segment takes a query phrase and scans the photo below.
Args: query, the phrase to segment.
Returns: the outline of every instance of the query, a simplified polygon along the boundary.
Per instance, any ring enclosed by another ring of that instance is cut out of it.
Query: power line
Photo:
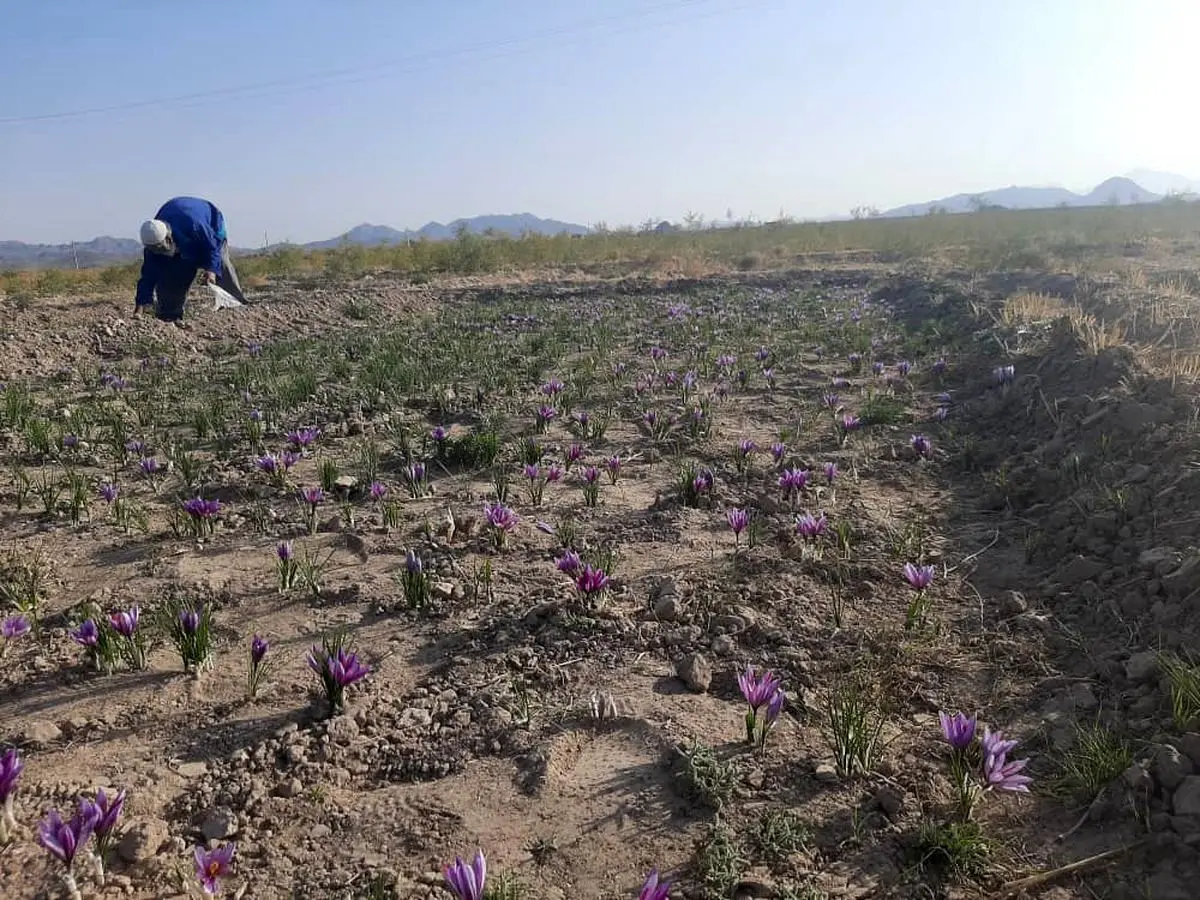
[[[262,97],[324,87],[358,83],[406,74],[429,64],[488,51],[520,50],[521,46],[548,38],[576,36],[576,40],[593,36],[587,33],[608,25],[639,22],[655,15],[700,7],[717,0],[675,0],[639,10],[633,14],[615,15],[569,26],[562,26],[521,36],[439,51],[416,54],[369,66],[332,70],[308,75],[174,96],[50,113],[0,118],[0,126],[75,119],[95,115],[130,111],[161,106],[190,106],[197,103],[243,95]],[[645,27],[650,28],[668,26],[751,8],[763,3],[752,3],[714,9],[689,17],[623,27],[604,36],[626,33]],[[502,52],[485,58],[498,58],[511,54]]]

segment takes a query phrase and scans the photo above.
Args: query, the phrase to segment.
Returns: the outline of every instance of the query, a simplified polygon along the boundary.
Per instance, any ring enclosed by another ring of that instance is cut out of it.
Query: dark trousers
[[[176,257],[176,264],[171,266],[162,274],[155,287],[155,313],[157,318],[164,321],[180,321],[183,317],[189,290],[195,282],[199,268]],[[237,273],[229,253],[227,242],[221,245],[221,271],[216,280],[216,284],[240,302],[246,302]]]

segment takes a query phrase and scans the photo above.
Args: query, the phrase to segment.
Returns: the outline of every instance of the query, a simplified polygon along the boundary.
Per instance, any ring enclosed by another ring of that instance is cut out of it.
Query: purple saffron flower
[[[289,471],[300,459],[300,454],[294,451],[286,450],[279,455],[279,463],[285,472]]]
[[[369,674],[370,670],[358,657],[356,653],[349,652],[339,646],[333,654],[327,654],[315,645],[308,654],[308,664],[312,670],[323,677],[328,676],[338,687],[343,688],[355,683]]]
[[[264,417],[262,411],[256,408],[250,410],[249,415],[250,422],[261,423]]]
[[[309,506],[314,508],[325,500],[325,492],[320,486],[309,486],[301,489],[301,497]]]
[[[970,746],[975,736],[977,722],[974,716],[969,717],[960,712],[952,716],[944,712],[939,712],[939,722],[944,738],[955,750],[964,751]]]
[[[405,557],[405,568],[408,574],[416,576],[424,573],[423,564],[420,556],[413,549],[407,549]]]
[[[65,449],[73,449],[77,447],[79,443],[79,437],[72,433],[63,435],[62,444]]]
[[[280,470],[281,465],[280,458],[272,454],[267,454],[256,458],[255,463],[260,470],[269,475],[276,475]]]
[[[741,534],[748,527],[750,517],[748,511],[744,509],[731,509],[727,511],[727,520],[729,525],[735,536],[735,541],[739,539]]]
[[[935,402],[943,406],[949,406],[952,402],[951,394],[947,392],[942,392],[935,395],[934,398]]]
[[[315,427],[305,427],[289,432],[286,436],[289,443],[294,447],[298,449],[304,449],[309,447],[316,442],[321,433],[320,429]]]
[[[872,368],[873,374],[877,376],[883,373],[884,369],[884,365],[881,361],[876,361],[872,363]]]
[[[765,346],[761,346],[754,356],[759,363],[765,363],[771,356],[771,350]]]
[[[369,487],[369,494],[372,499],[376,501],[384,499],[388,492],[388,486],[378,481],[373,481]]]
[[[6,641],[10,641],[28,634],[31,628],[30,624],[26,616],[19,614],[15,614],[7,617],[0,621],[0,637],[3,637]]]
[[[603,569],[597,568],[585,563],[575,574],[575,585],[578,591],[589,598],[601,593],[608,588],[610,579]]]
[[[856,370],[861,366],[862,360],[861,353],[853,352],[847,355],[848,362],[851,367]]]
[[[294,551],[291,542],[285,541],[277,543],[276,550],[277,558],[281,561],[286,562],[294,559]]]
[[[840,425],[841,429],[846,433],[858,430],[861,426],[861,421],[858,416],[851,414],[847,414],[843,416]]]
[[[661,347],[655,346],[650,348],[650,358],[655,361],[660,361],[664,359],[668,356],[668,351]]]
[[[68,821],[64,822],[57,810],[51,810],[46,819],[39,825],[38,842],[65,866],[70,872],[78,852],[84,847],[91,836],[95,825],[95,819],[81,809]]]
[[[639,900],[669,900],[669,895],[671,883],[665,880],[661,880],[657,869],[652,869],[643,886],[639,895]]]
[[[825,477],[828,484],[832,485],[838,476],[839,472],[836,462],[830,461],[825,463],[824,468]]]
[[[105,482],[100,485],[99,490],[100,495],[107,503],[111,504],[116,501],[119,495],[119,486],[114,483],[109,482]]]
[[[108,796],[103,788],[98,788],[95,801],[92,805],[96,819],[94,829],[99,844],[106,845],[112,836],[117,823],[122,813],[126,797],[126,790],[120,790],[113,796]]]
[[[836,390],[844,390],[850,388],[850,381],[844,377],[837,376],[831,379],[831,387]]]
[[[426,480],[427,470],[423,462],[417,461],[407,466],[405,472],[407,480],[412,484],[421,484]]]
[[[539,425],[546,426],[550,421],[556,417],[557,411],[551,406],[543,404],[539,407],[535,413],[535,417]]]
[[[910,373],[912,369],[912,364],[907,361],[900,361],[897,365],[897,370],[901,377],[907,377]]]
[[[932,451],[932,445],[928,438],[923,435],[917,434],[911,437],[910,442],[913,450],[922,458],[928,458]]]
[[[756,451],[757,447],[756,443],[750,439],[742,439],[738,442],[737,449],[739,454],[743,459],[747,458]]]
[[[581,474],[583,481],[588,484],[593,484],[599,480],[600,472],[598,468],[594,466],[587,466]]]
[[[903,571],[903,576],[905,580],[914,590],[923,591],[931,585],[935,575],[935,568],[931,565],[916,565],[910,562],[905,564]]]
[[[1017,741],[1004,741],[1000,732],[993,734],[985,729],[985,736],[981,742],[984,750],[982,777],[987,789],[997,789],[1018,792],[1028,793],[1028,785],[1033,780],[1028,776],[1020,774],[1028,763],[1028,759],[1009,761],[1006,756],[1016,745]]]
[[[89,618],[85,620],[74,630],[70,632],[70,636],[74,641],[82,646],[90,648],[95,647],[99,641],[99,628],[94,620]]]
[[[778,483],[785,495],[789,496],[805,489],[810,477],[810,472],[805,469],[790,468],[783,471],[778,478]]]
[[[144,457],[139,462],[139,467],[143,475],[148,477],[152,477],[158,473],[159,469],[159,464],[157,459],[153,457]]]
[[[806,513],[798,517],[795,528],[796,532],[804,539],[810,541],[815,541],[824,534],[827,529],[827,520],[823,512],[818,518]]]
[[[205,500],[199,497],[195,497],[183,502],[183,510],[194,519],[201,520],[210,520],[216,517],[222,508],[219,500]]]
[[[18,781],[24,766],[24,762],[15,748],[10,748],[0,758],[0,804],[7,804],[15,792]]]
[[[199,628],[201,616],[199,612],[195,610],[180,610],[179,617],[180,626],[185,634],[190,636],[195,635]]]
[[[945,373],[947,366],[946,360],[943,358],[939,358],[931,365],[931,372],[936,376],[940,376]]]
[[[209,851],[200,846],[195,847],[194,852],[195,870],[203,890],[207,894],[214,895],[218,893],[220,888],[220,879],[228,875],[231,868],[232,861],[236,851],[236,844],[231,842]]]
[[[430,437],[435,443],[440,444],[447,440],[449,436],[448,430],[440,425],[433,428],[430,433]]]
[[[621,457],[615,455],[608,458],[605,462],[606,471],[614,478],[619,475],[622,465]]]
[[[553,483],[560,481],[564,474],[564,469],[560,466],[556,464],[551,464],[546,468],[544,475],[546,482]]]
[[[111,626],[116,633],[128,639],[132,638],[137,629],[141,610],[135,605],[127,611],[122,611],[109,615],[109,621]]]
[[[838,410],[840,403],[840,397],[835,393],[830,392],[823,395],[822,400],[823,405],[830,410]]]
[[[998,367],[993,372],[993,377],[997,385],[1003,386],[1012,383],[1015,378],[1015,367],[1011,365]]]
[[[556,566],[558,570],[570,575],[574,575],[579,571],[583,564],[580,556],[576,551],[568,549],[556,561]]]
[[[260,665],[265,657],[269,649],[269,641],[256,634],[252,637],[251,648],[251,656],[252,664],[256,666]]]
[[[553,536],[555,533],[555,527],[548,523],[543,521],[537,521],[535,524],[535,528],[542,533]]]
[[[478,850],[473,862],[470,865],[457,856],[454,863],[444,869],[444,878],[451,892],[457,900],[483,900],[487,867],[483,850]]]
[[[774,442],[771,446],[771,452],[774,462],[777,464],[781,463],[786,455],[787,451],[786,445],[781,442]]]
[[[500,503],[493,504],[487,503],[484,508],[484,513],[489,525],[502,532],[512,532],[518,523],[519,518],[515,512],[506,506]]]
[[[938,406],[934,412],[934,421],[945,421],[949,414],[948,408],[944,406]]]
[[[552,378],[542,386],[542,390],[543,394],[549,397],[553,397],[562,393],[565,387],[562,381],[556,378]]]
[[[748,665],[745,671],[738,675],[738,684],[742,694],[751,710],[755,712],[769,704],[781,687],[781,679],[769,670],[759,674],[753,665]]]
[[[565,458],[568,467],[582,459],[584,455],[584,448],[579,444],[572,444],[567,450]]]
[[[704,469],[699,472],[694,476],[692,485],[693,491],[697,494],[704,494],[710,492],[714,485],[714,478],[713,474],[710,470]]]
[[[146,444],[143,440],[134,439],[125,443],[124,448],[127,453],[134,456],[143,456],[146,451]]]
[[[726,370],[731,369],[736,363],[736,357],[729,354],[723,354],[717,357],[716,363],[719,368]]]

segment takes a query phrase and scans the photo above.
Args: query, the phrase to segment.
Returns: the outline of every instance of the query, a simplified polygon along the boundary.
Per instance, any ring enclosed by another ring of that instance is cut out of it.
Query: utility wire
[[[675,0],[639,10],[632,14],[610,16],[578,24],[547,29],[521,36],[450,49],[416,54],[369,66],[332,70],[308,75],[180,95],[50,113],[0,118],[0,126],[75,119],[89,116],[137,110],[161,106],[188,107],[198,103],[244,95],[255,97],[277,96],[298,91],[366,82],[410,73],[429,64],[473,55],[486,51],[511,51],[491,54],[484,59],[502,58],[525,45],[550,38],[576,36],[573,42],[595,36],[587,33],[606,26],[625,23],[624,27],[609,31],[601,36],[613,36],[647,28],[659,28],[731,13],[763,5],[761,1],[703,11],[698,15],[647,23],[641,21],[658,14],[700,8],[716,0]]]

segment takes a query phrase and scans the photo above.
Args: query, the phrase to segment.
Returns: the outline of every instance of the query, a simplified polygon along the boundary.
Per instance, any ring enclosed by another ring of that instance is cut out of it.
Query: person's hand
[[[206,284],[215,284],[217,279],[216,273],[208,270],[204,270],[203,278]]]

